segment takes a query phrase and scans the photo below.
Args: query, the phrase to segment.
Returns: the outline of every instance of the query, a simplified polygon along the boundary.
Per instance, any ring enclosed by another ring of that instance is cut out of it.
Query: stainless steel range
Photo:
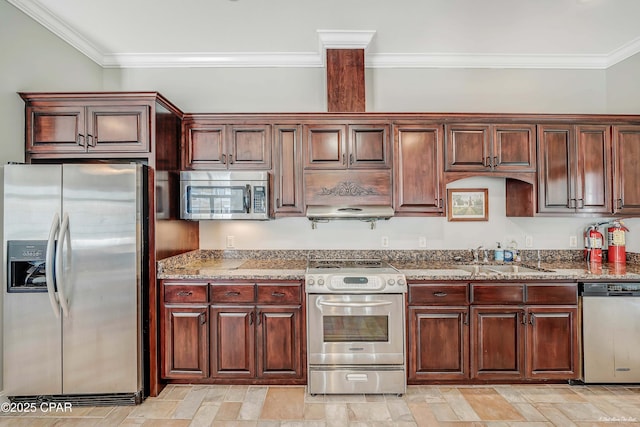
[[[309,260],[305,277],[307,300],[308,374],[308,391],[312,394],[387,393],[404,394],[406,390],[405,323],[405,308],[404,295],[407,291],[406,279],[402,273],[385,262],[378,259],[343,260]]]

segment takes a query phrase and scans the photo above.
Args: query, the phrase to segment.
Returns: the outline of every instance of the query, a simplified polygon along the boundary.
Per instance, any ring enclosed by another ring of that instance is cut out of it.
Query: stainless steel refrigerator
[[[4,165],[3,302],[3,370],[4,394],[16,400],[40,399],[85,402],[89,404],[123,404],[140,403],[143,395],[143,291],[145,274],[146,206],[146,171],[141,164],[96,164]]]

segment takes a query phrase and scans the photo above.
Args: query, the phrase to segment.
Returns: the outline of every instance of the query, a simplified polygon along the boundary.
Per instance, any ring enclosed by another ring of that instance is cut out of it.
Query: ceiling
[[[640,51],[640,1],[636,0],[6,0],[104,67],[323,67],[323,47],[366,48],[366,67],[546,68],[606,69]]]

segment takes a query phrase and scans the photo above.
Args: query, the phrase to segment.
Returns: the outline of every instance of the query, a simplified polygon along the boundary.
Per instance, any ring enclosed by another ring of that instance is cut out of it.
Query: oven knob
[[[403,286],[406,284],[405,280],[401,278],[399,279],[398,280],[398,285]]]
[[[395,280],[391,278],[387,280],[388,285],[394,286],[393,285],[395,284]]]
[[[308,280],[307,278],[307,284],[310,285],[314,285],[315,282],[313,278],[309,278]]]
[[[318,285],[323,286],[324,284],[324,280],[322,279],[318,279]]]

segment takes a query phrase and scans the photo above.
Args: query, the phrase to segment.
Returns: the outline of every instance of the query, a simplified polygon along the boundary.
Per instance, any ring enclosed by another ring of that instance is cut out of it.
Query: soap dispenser
[[[497,247],[494,252],[494,260],[497,262],[503,262],[504,260],[504,252],[502,248],[501,247],[501,243],[499,242],[497,242]]]

